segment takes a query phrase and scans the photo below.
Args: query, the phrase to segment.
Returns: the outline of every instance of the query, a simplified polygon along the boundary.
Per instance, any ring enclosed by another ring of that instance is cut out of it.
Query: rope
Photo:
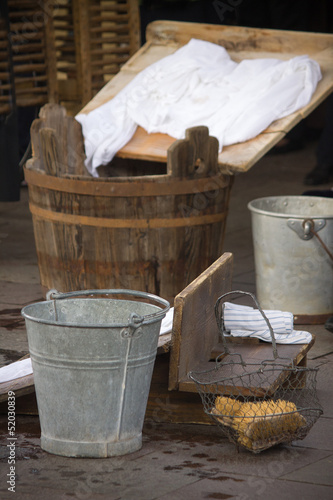
[[[315,230],[313,229],[313,225],[310,229],[311,233],[316,237],[322,246],[329,256],[332,261],[333,261],[333,255],[330,251],[326,245]]]

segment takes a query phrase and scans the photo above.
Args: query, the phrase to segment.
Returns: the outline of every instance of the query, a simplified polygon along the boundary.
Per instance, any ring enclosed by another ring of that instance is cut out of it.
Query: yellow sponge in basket
[[[265,448],[268,443],[271,445],[288,440],[301,427],[306,426],[306,420],[297,410],[296,405],[292,402],[279,399],[275,401],[271,400],[254,402],[242,402],[229,397],[219,396],[216,399],[212,413],[218,421],[224,425],[229,426],[237,432],[239,445],[240,444],[252,450],[258,450]]]

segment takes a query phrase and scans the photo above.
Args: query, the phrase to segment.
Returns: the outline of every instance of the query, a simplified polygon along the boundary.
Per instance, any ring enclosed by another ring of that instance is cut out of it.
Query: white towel
[[[173,325],[174,309],[172,306],[167,312],[165,317],[162,320],[161,324],[160,335],[162,335],[173,332],[172,331]]]
[[[184,138],[186,129],[198,125],[208,126],[210,134],[218,139],[221,152],[223,146],[245,141],[257,136],[275,120],[288,115],[308,104],[321,76],[320,68],[317,62],[305,55],[294,57],[286,61],[270,58],[244,60],[239,63],[232,61],[225,49],[214,43],[193,39],[173,54],[156,62],[143,70],[111,100],[87,114],[81,113],[75,117],[81,123],[85,144],[87,170],[94,176],[98,176],[97,168],[110,162],[115,155],[132,137],[138,125],[144,128],[148,133],[159,132],[167,134],[178,139]]]
[[[26,359],[15,362],[0,368],[0,383],[2,383],[17,379],[33,373],[32,369],[31,358],[26,358]]]
[[[259,310],[251,307],[228,302],[223,303],[223,319],[225,328],[233,337],[255,337],[267,342],[272,342],[270,331],[266,322]],[[289,312],[285,312],[277,310],[264,310],[273,330],[275,339],[277,344],[308,344],[312,339],[312,335],[308,332],[294,330],[293,319],[293,314]]]

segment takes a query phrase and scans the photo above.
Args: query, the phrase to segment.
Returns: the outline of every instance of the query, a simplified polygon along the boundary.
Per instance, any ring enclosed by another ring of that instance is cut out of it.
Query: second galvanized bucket
[[[90,457],[110,457],[134,452],[142,447],[142,430],[159,336],[161,322],[170,306],[167,301],[151,294],[126,290],[96,290],[63,294],[53,293],[48,296],[49,300],[24,307],[22,313],[26,322],[41,428],[41,447],[48,452],[65,456]]]
[[[279,196],[260,198],[250,202],[248,207],[251,212],[256,276],[256,295],[263,309],[278,309],[293,312],[295,323],[323,323],[333,312],[333,199],[329,198],[310,196]]]

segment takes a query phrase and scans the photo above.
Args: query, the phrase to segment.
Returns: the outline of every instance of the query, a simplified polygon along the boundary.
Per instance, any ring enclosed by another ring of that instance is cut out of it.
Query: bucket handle
[[[332,254],[315,229],[315,225],[313,220],[311,219],[304,221],[304,227],[307,227],[311,234],[315,236],[326,252],[329,256],[332,261],[333,259],[333,254]]]
[[[110,289],[90,290],[86,290],[60,293],[55,289],[51,289],[46,294],[46,300],[60,300],[68,298],[73,298],[83,296],[108,295],[129,295],[151,300],[157,302],[160,306],[164,306],[163,310],[146,315],[143,318],[139,315],[132,313],[129,320],[129,326],[134,326],[138,327],[142,322],[152,319],[164,319],[166,312],[170,309],[170,305],[168,301],[162,298],[150,293],[125,289]]]
[[[247,295],[251,297],[266,322],[270,332],[272,344],[274,359],[278,359],[278,354],[276,344],[276,342],[273,329],[267,317],[258,302],[253,293],[236,290],[224,294],[217,299],[215,306],[215,315],[218,328],[222,338],[222,341],[226,354],[231,354],[224,334],[225,330],[223,316],[223,303],[221,311],[220,309],[221,300],[230,295],[238,294],[239,295]]]
[[[307,240],[311,239],[315,236],[330,258],[333,261],[333,255],[321,238],[318,234],[318,232],[325,227],[326,223],[325,219],[310,219],[312,218],[302,220],[290,218],[287,222],[288,227],[297,233],[298,236],[303,240]]]

